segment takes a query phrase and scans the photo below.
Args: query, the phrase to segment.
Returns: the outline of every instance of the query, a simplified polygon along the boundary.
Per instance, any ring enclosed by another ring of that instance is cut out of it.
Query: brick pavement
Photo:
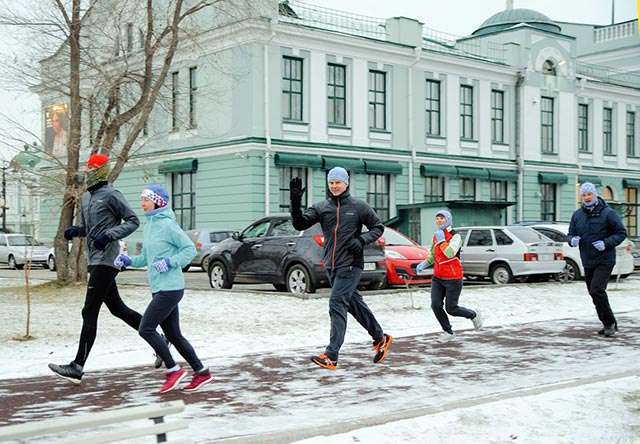
[[[182,416],[191,420],[190,429],[171,436],[190,438],[196,443],[229,439],[246,442],[284,442],[311,436],[329,428],[341,432],[368,424],[423,414],[454,406],[476,403],[538,389],[629,374],[640,374],[640,310],[617,314],[621,332],[613,338],[605,338],[594,333],[599,328],[595,317],[556,320],[504,326],[477,331],[462,331],[453,342],[437,343],[433,334],[395,338],[387,359],[380,365],[372,364],[373,350],[370,344],[349,343],[344,345],[337,372],[315,367],[308,359],[311,354],[320,350],[299,349],[279,350],[271,343],[263,354],[226,357],[204,357],[204,361],[211,363],[215,381],[198,392],[186,394],[177,391],[164,395],[157,394],[163,373],[150,367],[118,367],[119,363],[113,362],[114,369],[89,372],[78,387],[50,375],[19,380],[11,379],[0,380],[0,425],[14,424],[42,418],[144,404],[166,400],[184,399],[188,407]]]

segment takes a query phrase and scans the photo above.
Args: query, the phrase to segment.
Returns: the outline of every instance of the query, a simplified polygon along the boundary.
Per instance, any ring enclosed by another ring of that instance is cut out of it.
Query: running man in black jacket
[[[82,314],[83,320],[77,352],[75,359],[68,364],[61,365],[50,363],[49,368],[58,376],[75,384],[81,384],[84,366],[96,339],[99,313],[103,304],[107,306],[110,312],[116,317],[122,320],[133,329],[138,330],[142,317],[139,313],[127,306],[119,294],[115,278],[120,270],[112,264],[119,253],[119,240],[125,238],[136,230],[140,224],[137,216],[121,193],[108,183],[110,168],[109,158],[101,154],[95,154],[89,157],[84,170],[87,188],[81,199],[82,224],[68,227],[64,231],[65,239],[70,240],[76,237],[86,237],[89,278]]]
[[[347,313],[351,314],[368,332],[372,336],[375,350],[374,363],[383,362],[393,337],[384,332],[357,289],[364,266],[363,249],[365,245],[376,241],[383,233],[384,227],[373,209],[364,201],[351,197],[348,190],[349,176],[344,168],[336,167],[329,171],[327,179],[331,197],[315,204],[302,212],[301,203],[304,190],[301,178],[292,178],[290,185],[291,212],[294,227],[298,230],[304,230],[319,222],[324,236],[324,262],[328,279],[332,288],[329,303],[329,311],[331,322],[330,341],[324,353],[311,358],[312,362],[324,368],[336,370],[339,351],[344,341],[347,323]],[[362,234],[363,224],[370,230]]]

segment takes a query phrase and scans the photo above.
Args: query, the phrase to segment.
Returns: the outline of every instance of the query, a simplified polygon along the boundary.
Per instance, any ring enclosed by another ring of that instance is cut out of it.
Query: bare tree
[[[54,244],[59,280],[69,282],[86,279],[86,264],[83,241],[75,240],[70,251],[62,233],[65,228],[76,223],[79,216],[79,199],[84,190],[80,180],[80,154],[83,143],[90,139],[91,153],[101,153],[109,156],[113,163],[109,180],[113,183],[131,157],[140,148],[139,137],[160,97],[177,50],[182,42],[189,39],[194,29],[204,31],[202,15],[206,9],[213,9],[207,16],[212,24],[219,13],[230,15],[230,11],[246,11],[250,2],[239,8],[244,0],[102,0],[52,0],[49,9],[38,3],[38,15],[34,15],[34,10],[14,10],[14,3],[5,4],[5,12],[0,13],[0,24],[9,24],[37,32],[40,39],[52,48],[58,48],[50,56],[41,60],[38,77],[30,73],[29,79],[40,96],[57,97],[69,102],[68,139],[66,149],[66,164],[62,164],[54,155],[49,160],[65,173],[63,178],[49,173],[50,186],[62,192],[61,212]],[[134,49],[133,40],[139,43]]]

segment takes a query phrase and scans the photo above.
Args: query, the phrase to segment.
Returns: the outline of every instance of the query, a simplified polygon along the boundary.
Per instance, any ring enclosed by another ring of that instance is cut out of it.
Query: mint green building
[[[372,204],[383,220],[423,243],[433,230],[435,209],[446,207],[453,212],[456,225],[504,224],[522,220],[568,220],[578,204],[578,184],[588,180],[596,184],[601,195],[619,210],[631,235],[637,235],[640,176],[640,44],[637,20],[604,26],[556,22],[536,11],[512,8],[490,16],[471,36],[457,37],[429,29],[417,20],[403,17],[380,19],[331,10],[300,1],[265,0],[243,18],[208,29],[206,19],[193,23],[195,40],[180,46],[163,98],[154,110],[136,156],[131,159],[115,184],[137,209],[143,185],[157,182],[171,191],[174,209],[184,230],[203,227],[242,227],[267,214],[288,211],[288,184],[291,177],[300,176],[307,183],[307,203],[326,197],[325,174],[332,166],[341,165],[350,172],[352,193]],[[40,238],[53,238],[56,229],[59,199],[48,197],[40,205]],[[57,102],[59,98],[42,93],[43,109]],[[140,232],[127,241],[139,240]]]

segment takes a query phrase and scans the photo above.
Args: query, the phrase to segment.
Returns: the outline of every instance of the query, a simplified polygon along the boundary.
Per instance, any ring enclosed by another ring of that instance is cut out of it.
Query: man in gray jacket
[[[83,374],[83,368],[96,338],[98,314],[104,302],[112,314],[126,323],[137,331],[141,320],[141,315],[127,306],[119,295],[115,279],[119,271],[113,264],[119,253],[119,240],[124,238],[136,230],[141,223],[121,193],[108,183],[108,176],[110,171],[109,158],[101,154],[95,154],[89,157],[84,170],[86,178],[87,190],[81,199],[82,224],[65,228],[64,237],[68,240],[78,237],[86,237],[89,277],[85,301],[82,311],[83,322],[76,358],[67,365],[49,364],[49,368],[58,376],[79,385]]]

